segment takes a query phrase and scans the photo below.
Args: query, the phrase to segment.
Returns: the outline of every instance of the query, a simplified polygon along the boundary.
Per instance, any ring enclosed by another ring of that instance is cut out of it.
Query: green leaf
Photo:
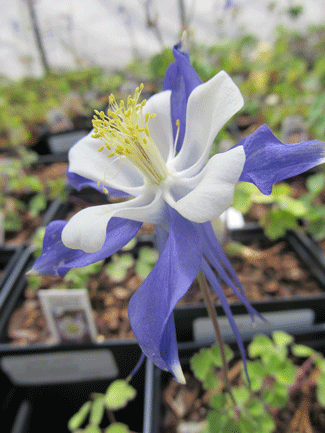
[[[152,271],[153,267],[152,265],[138,260],[135,265],[135,271],[139,278],[143,280],[145,280],[151,271]]]
[[[317,400],[322,407],[325,407],[325,386],[317,386],[316,394],[317,398]]]
[[[314,353],[314,357],[315,363],[316,364],[319,369],[320,369],[322,373],[325,373],[325,361],[323,357],[319,354],[317,353],[318,356],[316,357]]]
[[[159,255],[158,251],[152,248],[148,247],[142,247],[139,252],[138,260],[151,264],[155,264],[157,261],[159,257]]]
[[[320,386],[325,387],[325,373],[323,373],[318,377],[317,382],[317,384]]]
[[[247,214],[250,209],[252,205],[252,201],[250,197],[250,193],[242,188],[240,188],[241,183],[238,183],[235,190],[233,199],[231,205],[233,207],[237,210],[243,214]]]
[[[43,241],[45,233],[45,227],[39,227],[36,232],[32,240],[32,244],[33,248],[35,248],[33,253],[35,258],[38,258],[40,255],[42,251]]]
[[[99,426],[95,425],[89,425],[84,429],[84,433],[101,433],[101,428]]]
[[[13,211],[14,212],[9,211],[5,213],[4,226],[4,230],[7,231],[15,231],[13,232],[20,231],[22,228],[22,223],[20,215],[17,212]]]
[[[265,412],[265,408],[263,402],[258,399],[256,397],[249,403],[248,407],[249,413],[254,417],[260,416],[261,415]]]
[[[28,288],[31,289],[36,290],[41,287],[42,277],[41,275],[29,275],[31,276],[27,276]]]
[[[129,253],[126,253],[119,256],[119,264],[124,267],[129,268],[133,265],[134,261],[133,255]]]
[[[269,239],[276,239],[284,235],[288,229],[294,230],[297,226],[296,216],[290,212],[286,210],[282,209],[274,209],[276,210],[271,210],[264,214],[264,216],[258,221],[264,228],[265,233]]]
[[[210,400],[210,406],[214,409],[221,409],[225,406],[226,402],[226,397],[224,393],[219,393],[213,395]]]
[[[209,432],[212,433],[218,433],[223,432],[223,426],[226,424],[227,420],[227,416],[224,414],[219,410],[213,410],[209,412],[207,416],[207,420],[209,425]]]
[[[300,201],[290,197],[285,196],[281,196],[278,200],[280,207],[288,212],[292,213],[295,217],[301,217],[305,216],[308,210],[308,209],[304,204],[304,203]]]
[[[277,380],[281,383],[286,385],[290,385],[294,383],[296,376],[297,369],[289,359],[286,359],[277,370],[276,374]]]
[[[225,425],[222,430],[219,430],[223,433],[241,433],[241,431],[239,423],[233,419],[228,419]]]
[[[318,402],[324,407],[325,407],[325,374],[324,372],[318,377],[317,382],[317,387],[316,394]]]
[[[254,358],[265,354],[265,352],[270,353],[274,348],[273,343],[271,339],[265,335],[261,334],[256,334],[258,335],[255,335],[251,343],[249,344],[248,349],[249,357]]]
[[[324,173],[317,173],[317,174],[310,176],[306,179],[306,184],[308,191],[312,192],[316,195],[317,195],[322,191],[325,186],[325,178]]]
[[[292,187],[286,183],[282,182],[274,185],[272,191],[272,195],[274,198],[278,198],[282,196],[285,196],[289,195],[292,189]]]
[[[279,330],[272,332],[272,338],[276,345],[281,346],[286,346],[291,344],[294,340],[294,338],[286,332]]]
[[[110,384],[105,395],[105,404],[108,409],[115,410],[120,409],[126,406],[128,401],[133,400],[136,395],[136,390],[124,380],[116,380]]]
[[[213,365],[213,361],[212,357],[211,350],[206,348],[203,348],[191,358],[190,362],[191,368],[194,374],[199,380],[204,381],[209,371]]]
[[[283,407],[287,404],[288,398],[288,393],[287,389],[284,385],[277,383],[275,383],[272,388],[273,389],[267,389],[263,391],[262,396],[264,402],[272,406],[277,407]]]
[[[257,430],[255,431],[259,432],[268,433],[273,433],[275,430],[276,425],[275,424],[271,415],[269,414],[264,410],[262,414],[256,419],[258,422],[260,426],[261,427]]]
[[[86,418],[90,410],[92,402],[88,401],[89,402],[84,403],[77,413],[71,417],[69,421],[68,422],[68,428],[71,432],[77,429],[82,425]]]
[[[46,194],[44,193],[39,193],[32,198],[29,204],[29,213],[33,216],[38,216],[46,207],[47,203]]]
[[[214,368],[210,368],[210,369],[207,373],[202,383],[203,388],[207,390],[216,389],[219,385],[221,381],[220,380],[216,374]]]
[[[215,344],[211,346],[211,353],[213,362],[215,366],[220,367],[223,365],[222,361],[221,352],[218,344]],[[224,345],[224,348],[226,360],[228,362],[232,360],[234,356],[233,352],[228,345]]]
[[[253,419],[250,417],[246,415],[242,412],[240,416],[240,418],[238,422],[239,423],[240,431],[242,433],[251,433],[256,430],[257,424],[257,422]]]
[[[112,424],[105,430],[105,433],[130,433],[129,427],[125,424],[118,422],[116,422]]]
[[[101,423],[104,413],[104,398],[103,396],[97,398],[93,401],[90,413],[89,421],[91,425],[92,424],[98,425]]]
[[[232,389],[233,395],[238,405],[241,406],[245,405],[250,396],[250,392],[249,389],[244,386],[240,386],[242,387],[232,387]]]
[[[106,271],[108,276],[115,282],[119,282],[123,281],[126,277],[128,269],[115,262],[110,262],[106,267]]]
[[[248,373],[249,374],[250,382],[251,389],[254,391],[259,391],[261,388],[263,384],[263,379],[260,377],[256,376],[252,376]],[[246,377],[244,377],[245,382],[248,386],[248,382]]]
[[[133,249],[136,245],[137,241],[135,237],[129,241],[121,250],[124,251],[129,251]]]
[[[278,353],[270,353],[272,354],[268,354],[266,358],[264,354],[265,361],[264,359],[265,364],[264,364],[268,373],[272,375],[277,373],[278,369],[280,369],[282,365],[283,361],[278,355]]]
[[[294,356],[301,357],[308,357],[312,356],[315,352],[313,349],[307,346],[299,344],[294,344],[291,348],[291,350]]]
[[[325,221],[321,220],[319,220],[308,224],[308,230],[309,232],[313,237],[316,241],[320,241],[324,239],[325,237]]]
[[[260,360],[249,361],[248,359],[247,364],[247,368],[249,377],[265,377],[266,373],[265,367],[264,366]]]

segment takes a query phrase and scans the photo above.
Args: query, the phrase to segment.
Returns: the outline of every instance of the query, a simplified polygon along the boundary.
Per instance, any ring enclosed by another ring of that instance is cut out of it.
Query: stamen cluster
[[[164,162],[156,145],[150,136],[148,126],[149,120],[154,118],[156,114],[143,113],[143,108],[146,103],[146,99],[139,103],[138,102],[141,92],[143,89],[143,83],[135,91],[133,98],[129,95],[126,105],[122,99],[118,105],[113,94],[110,95],[109,102],[110,107],[106,114],[102,111],[100,112],[96,110],[93,120],[94,131],[91,137],[100,139],[105,143],[97,149],[102,152],[105,148],[109,150],[108,159],[117,156],[137,169],[151,182],[158,184],[166,178],[168,173]]]

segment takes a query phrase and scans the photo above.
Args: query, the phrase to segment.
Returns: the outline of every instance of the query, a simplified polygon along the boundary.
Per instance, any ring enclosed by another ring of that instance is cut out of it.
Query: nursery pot
[[[302,323],[309,325],[323,323],[325,315],[325,264],[315,258],[305,241],[305,237],[290,231],[285,237],[279,240],[282,244],[285,251],[294,256],[300,271],[306,272],[317,293],[300,296],[296,294],[291,297],[280,297],[275,293],[262,300],[253,300],[248,297],[250,304],[266,319],[266,323],[257,318],[254,324],[260,333],[273,328],[287,330]],[[174,312],[178,341],[202,341],[214,338],[213,330],[209,320],[207,311],[203,302],[197,303],[192,303],[189,295],[188,303],[178,304]],[[230,231],[230,238],[245,245],[269,243],[261,228],[254,225],[244,228]],[[243,304],[239,301],[230,302],[231,309],[240,332],[245,332],[252,329],[252,320]],[[232,331],[221,305],[214,304],[220,321],[220,325],[224,335],[231,336]],[[287,277],[290,285],[290,275],[291,269],[288,269],[288,277],[284,274],[284,285]],[[277,278],[276,272],[267,268],[267,272],[273,272],[272,278]],[[299,281],[294,283],[304,289],[304,283],[300,284]],[[254,272],[249,270],[247,278]],[[258,270],[259,263],[255,266]],[[276,244],[270,242],[271,246]]]
[[[39,154],[39,162],[40,162],[68,161],[68,152],[73,145],[84,137],[89,133],[91,129],[87,128],[80,128],[77,129],[52,133],[47,132],[43,134],[35,145],[32,149]]]
[[[43,347],[37,347],[27,350],[6,350],[5,345],[1,345],[1,367],[4,380],[10,381],[10,387],[1,400],[4,425],[12,425],[12,432],[19,433],[31,433],[48,430],[61,432],[68,431],[67,426],[68,421],[80,408],[84,403],[91,399],[91,393],[105,393],[110,383],[115,379],[125,379],[132,369],[140,354],[140,350],[134,341],[113,341],[98,345]],[[131,385],[137,390],[136,398],[123,409],[116,412],[116,420],[128,424],[132,432],[142,432],[143,418],[144,386],[144,366],[142,366],[131,381]],[[109,425],[108,420],[104,420],[102,427]]]
[[[92,392],[104,392],[112,380],[118,378],[126,378],[136,364],[142,352],[134,339],[116,340],[105,340],[99,343],[91,341],[80,343],[62,344],[58,343],[48,344],[36,343],[24,346],[10,345],[7,335],[7,322],[12,312],[22,301],[23,291],[26,284],[24,274],[31,263],[32,251],[27,248],[21,256],[19,265],[14,268],[11,281],[7,281],[5,286],[10,295],[6,297],[1,310],[0,329],[0,358],[1,380],[6,386],[2,388],[0,401],[2,405],[9,423],[15,426],[20,426],[17,432],[29,432],[42,431],[48,425],[53,426],[53,431],[66,431],[66,426],[69,419],[89,397]],[[143,399],[143,371],[134,377],[132,384],[138,391],[138,397],[124,410],[119,411],[118,418],[122,423],[124,419],[136,433],[142,430]],[[137,413],[135,417],[129,410]],[[44,420],[49,423],[44,425]]]
[[[145,416],[143,433],[165,433],[166,431],[163,425],[164,421],[164,413],[165,411],[162,400],[162,393],[168,382],[173,381],[171,374],[163,371],[158,368],[148,359],[146,366],[145,401]],[[291,329],[291,334],[295,339],[295,343],[309,346],[321,353],[325,354],[325,326],[321,324],[310,327],[306,326],[296,327]],[[183,371],[186,376],[190,371],[190,358],[202,348],[211,346],[211,342],[188,342],[186,343],[179,343],[179,356]],[[225,343],[229,345],[234,352],[235,356],[235,360],[240,360],[240,358],[237,346],[232,339],[225,338]],[[249,333],[243,333],[242,336],[245,349],[253,336]],[[200,432],[203,428],[201,423],[201,430],[192,426],[194,432]],[[175,404],[179,405],[179,409],[182,410],[182,400]],[[266,335],[271,335],[271,329],[269,332],[265,332]],[[189,431],[184,429],[179,431]]]

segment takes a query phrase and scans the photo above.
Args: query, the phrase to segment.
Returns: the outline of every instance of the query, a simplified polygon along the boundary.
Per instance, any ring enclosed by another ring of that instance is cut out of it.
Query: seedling
[[[136,397],[136,390],[125,380],[117,379],[110,384],[105,394],[96,393],[92,395],[90,400],[83,404],[79,410],[68,422],[68,429],[74,433],[101,433],[102,431],[100,425],[103,421],[106,411],[109,419],[114,419],[113,412],[123,408],[132,400]],[[130,431],[126,424],[114,421],[105,429],[105,433],[129,433]],[[88,423],[85,427],[81,429],[82,425],[86,423],[88,417]]]
[[[106,267],[106,273],[114,282],[118,283],[124,280],[126,277],[128,270],[132,267],[134,263],[134,259],[131,253],[125,253],[123,254],[114,254],[111,258],[111,260]]]
[[[236,402],[235,406],[229,395],[222,392],[224,386],[219,374],[219,369],[221,365],[221,357],[218,345],[202,349],[192,357],[190,364],[194,374],[202,383],[203,388],[209,391],[211,396],[209,405],[210,409],[207,419],[207,423],[202,433],[224,433],[228,432],[241,433],[250,433],[254,431],[266,433],[271,433],[276,429],[275,416],[278,411],[286,406],[289,401],[290,394],[295,390],[315,386],[317,399],[320,405],[325,407],[325,361],[323,355],[305,345],[295,344],[292,336],[282,331],[274,331],[271,338],[262,334],[256,335],[248,347],[248,353],[251,359],[247,361],[247,368],[250,381],[249,385],[241,362],[233,364],[233,353],[230,348],[226,346],[227,361],[232,363],[229,368],[229,377],[235,371],[240,373],[234,382],[231,391]],[[308,358],[297,366],[292,360]],[[312,431],[311,425],[308,431]],[[298,410],[302,411],[301,406]]]
[[[142,279],[145,280],[153,268],[157,261],[159,256],[158,251],[152,248],[148,247],[142,247],[139,252],[139,254],[138,258],[136,262],[135,269],[136,274]]]

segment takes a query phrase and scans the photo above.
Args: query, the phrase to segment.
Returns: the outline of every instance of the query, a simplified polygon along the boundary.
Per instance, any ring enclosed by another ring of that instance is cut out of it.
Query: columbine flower
[[[235,334],[243,357],[244,349],[230,309],[218,279],[227,283],[253,316],[257,313],[246,300],[241,284],[215,237],[210,221],[220,215],[231,203],[236,183],[240,181],[252,182],[265,194],[271,193],[273,183],[302,172],[324,161],[324,143],[315,141],[286,145],[277,140],[266,126],[261,127],[228,151],[208,158],[212,143],[219,130],[243,105],[243,99],[237,86],[223,70],[203,85],[190,63],[188,55],[178,45],[174,49],[175,62],[167,69],[162,92],[153,96],[146,102],[139,103],[141,88],[137,89],[133,98],[129,97],[127,104],[117,104],[112,95],[107,114],[96,112],[93,132],[79,142],[70,150],[68,179],[77,190],[86,184],[112,195],[131,197],[125,202],[89,207],[79,212],[67,223],[63,221],[52,222],[46,229],[42,254],[32,267],[35,272],[63,276],[70,268],[84,266],[112,255],[133,238],[143,222],[154,223],[156,230],[160,257],[153,270],[132,297],[129,304],[129,319],[135,335],[143,351],[158,367],[172,372],[178,381],[184,381],[178,357],[173,311],[177,302],[187,291],[201,269],[218,295]]]

